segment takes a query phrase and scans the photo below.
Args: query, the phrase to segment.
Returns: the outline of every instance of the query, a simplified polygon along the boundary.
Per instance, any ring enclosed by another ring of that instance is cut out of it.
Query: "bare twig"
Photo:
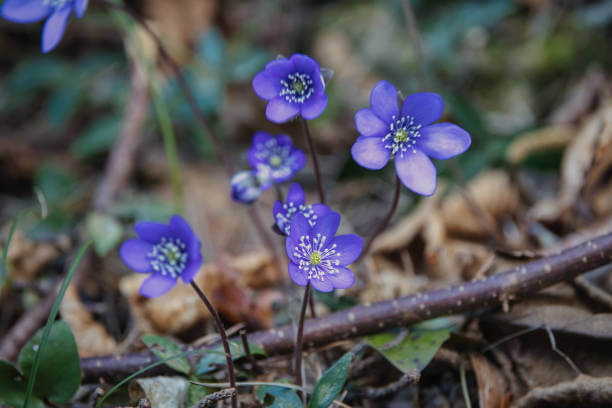
[[[391,383],[381,387],[359,387],[358,396],[374,399],[382,398],[396,393],[408,385],[419,383],[420,375],[417,369],[412,372],[404,374],[397,380]]]
[[[251,365],[253,371],[257,372],[260,371],[260,368],[250,349],[250,348],[246,334],[246,330],[242,329],[244,330],[240,330],[240,335],[244,350],[247,357]]]
[[[564,359],[572,369],[577,375],[581,375],[582,372],[568,356],[564,352],[557,348],[556,341],[553,332],[548,326],[544,326],[545,329],[548,335],[551,345],[552,350]]]
[[[612,262],[612,233],[608,233],[554,255],[536,260],[490,277],[455,285],[446,289],[437,290],[381,302],[363,304],[316,319],[311,319],[305,322],[304,331],[304,343],[306,348],[313,348],[340,340],[358,337],[378,332],[385,329],[410,325],[439,316],[461,313],[501,304],[505,299],[522,297],[538,291],[553,284],[572,279],[578,275]],[[136,367],[146,365],[145,360],[151,360],[150,354],[133,354],[128,356],[116,357],[112,356],[86,359],[81,360],[83,372],[88,379],[135,372]],[[262,346],[268,355],[290,354],[294,346],[293,326],[284,327],[252,333],[248,337],[249,341]]]

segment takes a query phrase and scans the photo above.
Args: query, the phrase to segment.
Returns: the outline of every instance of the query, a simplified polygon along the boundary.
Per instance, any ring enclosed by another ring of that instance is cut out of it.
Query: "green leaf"
[[[86,223],[87,232],[93,240],[95,252],[100,256],[103,256],[116,247],[122,237],[123,229],[120,223],[111,215],[96,213],[91,213],[87,216]]]
[[[161,360],[167,359],[172,356],[176,356],[184,351],[179,346],[171,340],[154,334],[146,334],[141,337],[141,339],[150,350]],[[186,357],[182,356],[166,361],[168,366],[178,371],[188,375],[191,373],[191,367]]]
[[[61,403],[68,402],[76,391],[80,384],[81,375],[80,362],[76,343],[70,327],[64,321],[57,321],[52,325],[48,339],[40,357],[40,362],[33,393],[36,397],[47,398],[53,401]],[[29,377],[35,357],[43,336],[43,328],[22,348],[18,358],[18,364],[25,377]]]
[[[35,185],[39,188],[46,199],[49,206],[60,204],[63,201],[74,192],[77,186],[77,181],[68,171],[59,165],[51,162],[44,162],[38,169],[35,176]]]
[[[302,401],[294,390],[282,387],[265,385],[257,387],[256,392],[256,396],[259,402],[270,408],[298,408],[302,407]]]
[[[80,158],[91,156],[106,152],[114,142],[118,135],[121,122],[118,116],[112,115],[97,120],[83,131],[79,137],[75,140],[71,146],[71,152]]]
[[[17,368],[7,361],[0,360],[0,405],[5,404],[11,407],[22,408],[23,406],[26,390],[27,381],[22,375]],[[30,398],[29,408],[44,408],[45,406],[39,398]]]
[[[431,360],[437,351],[450,335],[450,330],[447,328],[434,327],[430,329],[426,326],[415,326],[398,344],[387,348],[385,346],[397,338],[397,333],[382,333],[366,337],[366,342],[380,353],[397,368],[404,373],[414,372],[414,370],[421,372]]]
[[[196,51],[199,57],[203,59],[214,71],[221,71],[223,68],[225,57],[225,43],[222,34],[215,28],[210,28],[201,38],[197,46]]]
[[[327,370],[322,376],[316,385],[312,393],[311,400],[309,401],[308,408],[325,408],[331,405],[334,400],[344,387],[353,355],[349,352],[342,357]]]
[[[73,83],[56,88],[51,95],[50,99],[47,103],[47,116],[50,123],[55,129],[61,129],[66,123],[77,109],[81,98],[81,89]]]
[[[224,350],[222,345],[218,345],[209,351],[200,359],[195,368],[195,375],[198,376],[206,374],[215,370],[219,367],[226,364],[226,360]],[[232,355],[232,359],[235,360],[247,356],[240,341],[229,341],[230,349]],[[265,356],[266,354],[262,347],[249,342],[249,348],[252,355],[260,355]]]
[[[191,383],[190,382],[187,394],[187,406],[189,407],[196,406],[197,403],[210,393],[208,388],[206,387]]]

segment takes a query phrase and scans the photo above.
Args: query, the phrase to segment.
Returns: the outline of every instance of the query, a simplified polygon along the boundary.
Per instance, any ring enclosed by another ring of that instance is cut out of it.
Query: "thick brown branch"
[[[304,329],[304,343],[306,347],[311,348],[341,340],[379,332],[389,328],[409,325],[435,317],[471,311],[486,307],[495,306],[512,299],[533,293],[553,284],[572,279],[580,274],[612,262],[612,232],[554,255],[534,261],[493,276],[439,290],[427,292],[382,302],[364,304],[319,318],[306,321]],[[132,373],[153,361],[149,354],[132,354],[118,357],[112,356],[82,359],[82,368],[87,380],[95,381],[99,378],[115,379]],[[288,354],[293,351],[295,335],[291,326],[284,327],[253,333],[247,337],[250,342],[261,345],[269,355]]]

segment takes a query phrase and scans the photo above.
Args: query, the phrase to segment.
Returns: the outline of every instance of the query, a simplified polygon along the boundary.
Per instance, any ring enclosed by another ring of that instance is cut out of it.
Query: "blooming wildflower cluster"
[[[267,64],[264,71],[257,74],[253,80],[253,88],[258,96],[268,101],[266,116],[270,121],[277,123],[283,123],[295,117],[299,114],[305,119],[311,120],[316,118],[325,110],[328,100],[325,90],[325,83],[318,63],[310,57],[302,54],[295,54],[288,58],[279,58]]]
[[[289,188],[286,200],[284,203],[278,200],[274,203],[273,212],[275,223],[279,231],[285,235],[289,235],[290,231],[291,222],[295,215],[302,214],[307,220],[310,226],[314,227],[319,219],[332,211],[325,204],[318,204],[306,205],[304,192],[301,186],[297,183],[292,183]]]
[[[281,134],[275,137],[265,132],[258,132],[254,135],[251,147],[248,152],[248,160],[253,169],[237,173],[230,182],[232,190],[232,198],[236,201],[249,204],[257,200],[261,192],[271,187],[273,183],[281,183],[289,180],[304,166],[306,158],[303,151],[295,147],[289,136]]]
[[[0,10],[0,15],[7,20],[18,23],[32,23],[47,18],[43,28],[42,37],[42,51],[45,53],[51,51],[60,41],[63,35],[70,14],[74,11],[79,19],[83,16],[87,7],[88,0],[5,0]]]
[[[140,288],[141,295],[145,297],[156,297],[165,294],[175,285],[179,277],[186,283],[190,283],[202,264],[202,256],[200,252],[201,242],[186,221],[180,215],[173,215],[168,225],[155,222],[139,222],[135,224],[134,229],[138,237],[124,242],[120,248],[119,253],[124,263],[136,272],[152,274],[143,283]]]
[[[335,289],[346,289],[354,283],[354,273],[346,267],[360,257],[363,246],[362,238],[354,234],[336,235],[340,222],[340,214],[331,211],[319,219],[313,227],[302,213],[296,214],[291,221],[290,232],[286,240],[286,251],[290,261],[288,269],[289,275],[295,283],[301,286],[305,286],[310,282],[314,288],[322,292],[329,292]]]
[[[451,123],[433,123],[441,117],[444,104],[442,98],[434,93],[418,93],[408,96],[404,101],[400,110],[398,104],[398,92],[392,84],[383,80],[373,87],[370,97],[370,109],[362,109],[355,114],[355,123],[360,136],[351,148],[352,156],[357,163],[368,169],[382,169],[390,159],[394,159],[397,175],[405,186],[416,193],[427,196],[434,193],[436,186],[436,169],[430,159],[448,159],[463,153],[471,144],[471,137],[465,130]]]

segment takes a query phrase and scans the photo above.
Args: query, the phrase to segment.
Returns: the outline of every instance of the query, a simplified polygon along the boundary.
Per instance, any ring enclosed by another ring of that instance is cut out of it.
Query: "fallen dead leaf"
[[[507,396],[507,384],[500,370],[492,364],[482,355],[470,352],[469,356],[470,362],[475,373],[478,385],[479,403],[479,408],[502,408]]]
[[[47,243],[39,243],[31,240],[24,235],[23,231],[16,229],[11,242],[7,255],[7,264],[13,280],[23,283],[31,283],[42,269],[57,257],[59,252],[54,245]]]
[[[161,376],[159,377],[137,379],[131,382],[128,388],[129,396],[132,401],[137,401],[143,398],[147,398],[151,402],[151,406],[157,408],[182,408],[187,406],[187,396],[189,385],[189,381],[182,377],[165,377]]]
[[[516,164],[521,162],[534,153],[556,149],[564,148],[571,140],[575,133],[575,127],[568,125],[553,125],[539,130],[523,133],[511,143],[507,150],[506,157],[509,162]]]

